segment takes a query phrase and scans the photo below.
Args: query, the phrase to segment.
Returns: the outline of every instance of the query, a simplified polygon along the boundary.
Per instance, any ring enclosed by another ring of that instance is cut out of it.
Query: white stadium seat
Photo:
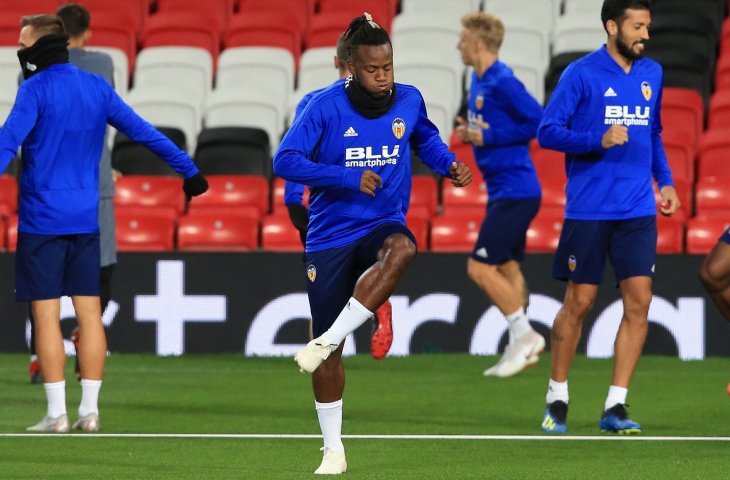
[[[128,102],[137,113],[150,123],[156,126],[173,127],[182,130],[185,134],[189,152],[195,152],[196,140],[201,127],[200,110],[196,100],[191,100],[179,91],[173,89],[155,87],[157,88],[136,88],[131,91],[128,98]]]
[[[273,150],[278,146],[283,130],[283,121],[279,107],[270,100],[267,95],[262,95],[258,92],[250,92],[238,90],[223,90],[217,89],[212,94],[205,108],[204,115],[204,123],[206,128],[235,126],[260,128],[267,132]]]

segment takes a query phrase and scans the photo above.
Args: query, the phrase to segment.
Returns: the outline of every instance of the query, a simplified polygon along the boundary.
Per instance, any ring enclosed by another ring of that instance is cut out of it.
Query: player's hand
[[[681,206],[678,196],[674,187],[670,186],[664,186],[660,192],[661,196],[660,211],[661,214],[668,217],[672,216]]]
[[[456,131],[461,141],[467,143],[471,143],[468,132],[468,126],[466,121],[462,116],[457,116],[456,120],[457,124]]]
[[[628,127],[621,125],[612,125],[604,134],[602,138],[601,144],[604,149],[607,149],[616,146],[622,145],[628,142]]]
[[[190,200],[192,197],[200,195],[204,193],[208,190],[208,182],[202,174],[198,172],[196,174],[189,178],[184,179],[183,189],[188,200]]]
[[[463,187],[471,183],[472,179],[472,173],[469,168],[466,164],[462,163],[453,162],[449,170],[451,177],[451,182],[453,186],[459,187]]]
[[[367,194],[374,198],[377,187],[382,187],[382,181],[381,177],[374,172],[370,170],[365,170],[361,176],[360,187],[360,191]]]

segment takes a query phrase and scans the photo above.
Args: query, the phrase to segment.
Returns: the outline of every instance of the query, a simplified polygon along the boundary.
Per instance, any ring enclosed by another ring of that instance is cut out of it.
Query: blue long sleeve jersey
[[[55,65],[33,76],[19,87],[14,105],[0,133],[0,171],[4,171],[22,144],[23,166],[20,182],[19,231],[27,233],[50,235],[81,234],[98,232],[99,166],[107,123],[151,149],[187,179],[199,171],[186,153],[181,151],[168,139],[126,105],[108,82],[101,77],[84,71],[68,63]]]
[[[296,182],[286,181],[285,186],[284,199],[285,205],[293,205],[297,204],[301,205],[303,202],[303,196],[305,189],[305,185]],[[315,96],[327,88],[326,86],[308,93],[303,97],[297,105],[294,118],[299,117],[314,96]],[[336,82],[345,82],[341,79]]]
[[[566,191],[567,195],[566,218],[580,220],[618,220],[656,215],[656,207],[652,184],[652,175],[661,187],[673,185],[661,137],[660,109],[662,86],[662,71],[660,65],[649,59],[635,60],[628,74],[615,62],[604,46],[571,64],[564,72],[551,98],[538,131],[538,140],[542,147],[566,152],[565,168],[568,180]],[[621,146],[602,149],[602,136],[613,125],[625,125],[628,129],[628,142]]]
[[[368,119],[359,114],[350,103],[343,83],[337,82],[313,98],[302,114],[295,119],[294,123],[283,139],[274,157],[274,173],[286,180],[313,186],[310,196],[310,215],[306,245],[306,251],[316,251],[343,246],[363,236],[385,222],[405,223],[403,189],[410,181],[410,148],[414,147],[422,160],[436,173],[447,176],[455,157],[439,137],[438,130],[427,117],[424,101],[420,93],[414,86],[396,84],[396,96],[388,112],[376,119]],[[374,198],[360,191],[360,181],[364,170],[372,170],[382,178],[382,188],[378,188]]]
[[[477,128],[477,121],[487,122],[490,127],[482,129],[483,137],[483,147],[474,146],[475,158],[487,185],[490,201],[509,198],[535,198],[541,196],[541,190],[537,175],[529,154],[529,141],[536,136],[538,126],[543,113],[542,107],[526,90],[524,86],[514,75],[511,69],[501,61],[497,61],[485,71],[481,78],[473,71],[468,106],[468,118],[470,127]]]

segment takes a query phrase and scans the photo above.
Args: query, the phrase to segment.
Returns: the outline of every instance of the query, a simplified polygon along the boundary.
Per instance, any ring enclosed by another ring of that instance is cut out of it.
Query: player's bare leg
[[[700,278],[704,287],[710,296],[715,305],[726,320],[730,323],[730,245],[720,240],[705,259],[700,269]]]
[[[85,431],[98,431],[100,426],[99,419],[98,399],[107,350],[106,337],[101,318],[101,309],[100,296],[73,296],[72,299],[78,320],[79,330],[79,348],[77,352],[81,376],[82,397],[79,409],[79,418],[72,428]]]
[[[493,376],[508,377],[518,373],[528,366],[533,365],[537,362],[539,353],[544,350],[545,339],[531,328],[524,307],[526,303],[526,284],[517,261],[511,260],[499,265],[488,264],[468,258],[467,271],[469,276],[487,295],[505,316],[509,325],[509,344],[502,357],[498,363],[484,372],[484,376]]]
[[[31,301],[31,307],[35,323],[35,335],[36,351],[44,376],[44,387],[47,398],[47,413],[39,423],[28,428],[29,431],[62,433],[69,431],[69,424],[66,410],[64,373],[65,355],[63,339],[60,327],[60,298]]]
[[[624,312],[615,342],[615,358],[612,385],[628,388],[642,351],[648,330],[648,312],[652,297],[652,278],[643,276],[638,276],[623,280],[619,284],[623,301]]]
[[[567,382],[569,371],[576,352],[577,345],[581,337],[583,321],[593,305],[598,291],[598,286],[589,284],[579,284],[569,280],[563,304],[554,321],[551,333],[551,352],[552,358],[551,379],[558,382]]]

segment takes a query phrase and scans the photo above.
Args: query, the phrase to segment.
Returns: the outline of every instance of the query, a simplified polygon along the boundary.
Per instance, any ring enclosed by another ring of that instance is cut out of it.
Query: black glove
[[[287,205],[289,216],[293,224],[299,232],[302,243],[304,246],[306,243],[306,237],[308,222],[308,209],[300,204]]]
[[[184,179],[183,189],[188,200],[192,197],[200,195],[204,193],[208,190],[208,183],[204,176],[200,173],[196,173],[195,175],[189,178]]]

